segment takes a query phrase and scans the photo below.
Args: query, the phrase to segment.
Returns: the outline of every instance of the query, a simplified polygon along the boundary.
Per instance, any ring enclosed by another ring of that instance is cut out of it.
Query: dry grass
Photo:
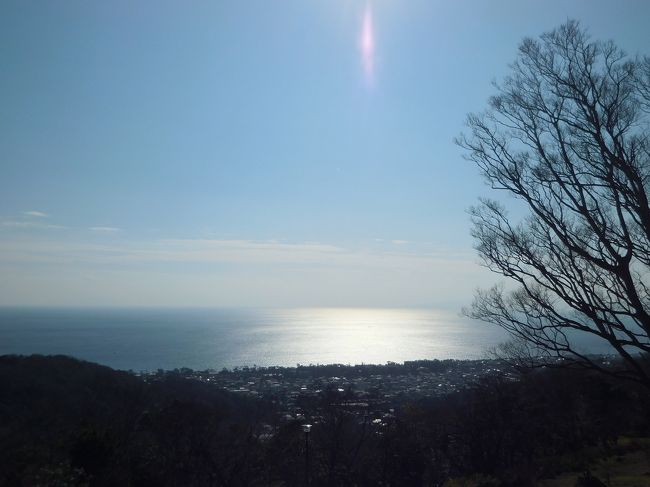
[[[619,439],[613,449],[613,453],[590,464],[589,469],[593,475],[599,479],[609,487],[650,487],[650,438],[624,438]],[[568,472],[551,479],[538,482],[539,487],[574,487],[581,472]]]
[[[590,472],[609,487],[650,487],[650,438],[636,438],[622,437],[616,443],[609,454],[591,462],[589,466]],[[445,483],[444,487],[476,487],[498,485],[498,481],[489,477],[477,475],[468,477],[453,479]],[[574,471],[561,474],[551,479],[542,480],[537,483],[537,487],[575,487],[577,480],[583,472],[579,471]],[[590,452],[590,456],[594,453]]]

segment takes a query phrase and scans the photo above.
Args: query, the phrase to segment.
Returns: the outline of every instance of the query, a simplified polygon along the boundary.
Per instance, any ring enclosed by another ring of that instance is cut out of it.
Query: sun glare
[[[365,79],[368,84],[372,84],[374,80],[374,73],[375,41],[374,32],[372,11],[369,3],[367,3],[363,13],[360,39],[361,61]]]

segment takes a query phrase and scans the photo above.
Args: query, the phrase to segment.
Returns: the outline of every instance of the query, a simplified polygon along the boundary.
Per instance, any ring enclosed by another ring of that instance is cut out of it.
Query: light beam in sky
[[[373,18],[370,3],[367,3],[363,14],[362,23],[362,27],[360,39],[361,61],[365,79],[368,84],[372,84],[374,77],[375,38],[374,37]]]

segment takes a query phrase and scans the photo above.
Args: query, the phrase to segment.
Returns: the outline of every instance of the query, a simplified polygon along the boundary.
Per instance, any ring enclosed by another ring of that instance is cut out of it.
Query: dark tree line
[[[582,453],[590,448],[611,449],[620,435],[644,436],[650,434],[649,403],[644,389],[585,371],[550,370],[527,374],[519,382],[490,376],[465,391],[442,397],[405,401],[379,423],[345,401],[354,398],[353,391],[326,386],[320,395],[300,397],[298,405],[314,425],[309,434],[309,461],[302,421],[281,421],[279,411],[270,402],[235,395],[175,373],[163,373],[151,381],[68,357],[0,357],[0,485],[25,486],[178,486],[304,486],[307,480],[311,486],[442,486],[448,479],[474,474],[483,474],[491,486],[531,486],[541,476],[585,468],[590,459]]]

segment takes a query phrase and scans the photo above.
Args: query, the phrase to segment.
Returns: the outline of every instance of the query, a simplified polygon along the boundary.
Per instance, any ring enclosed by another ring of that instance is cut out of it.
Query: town
[[[169,373],[210,384],[227,391],[269,402],[277,412],[280,422],[299,421],[306,423],[317,423],[324,407],[334,407],[356,415],[379,426],[394,417],[404,405],[426,398],[439,397],[462,390],[486,378],[498,376],[506,380],[517,380],[517,372],[502,361],[494,359],[478,360],[422,360],[400,363],[348,365],[339,364],[323,365],[298,365],[294,367],[240,367],[232,369],[195,371],[187,368],[139,374],[147,381],[155,381]]]

